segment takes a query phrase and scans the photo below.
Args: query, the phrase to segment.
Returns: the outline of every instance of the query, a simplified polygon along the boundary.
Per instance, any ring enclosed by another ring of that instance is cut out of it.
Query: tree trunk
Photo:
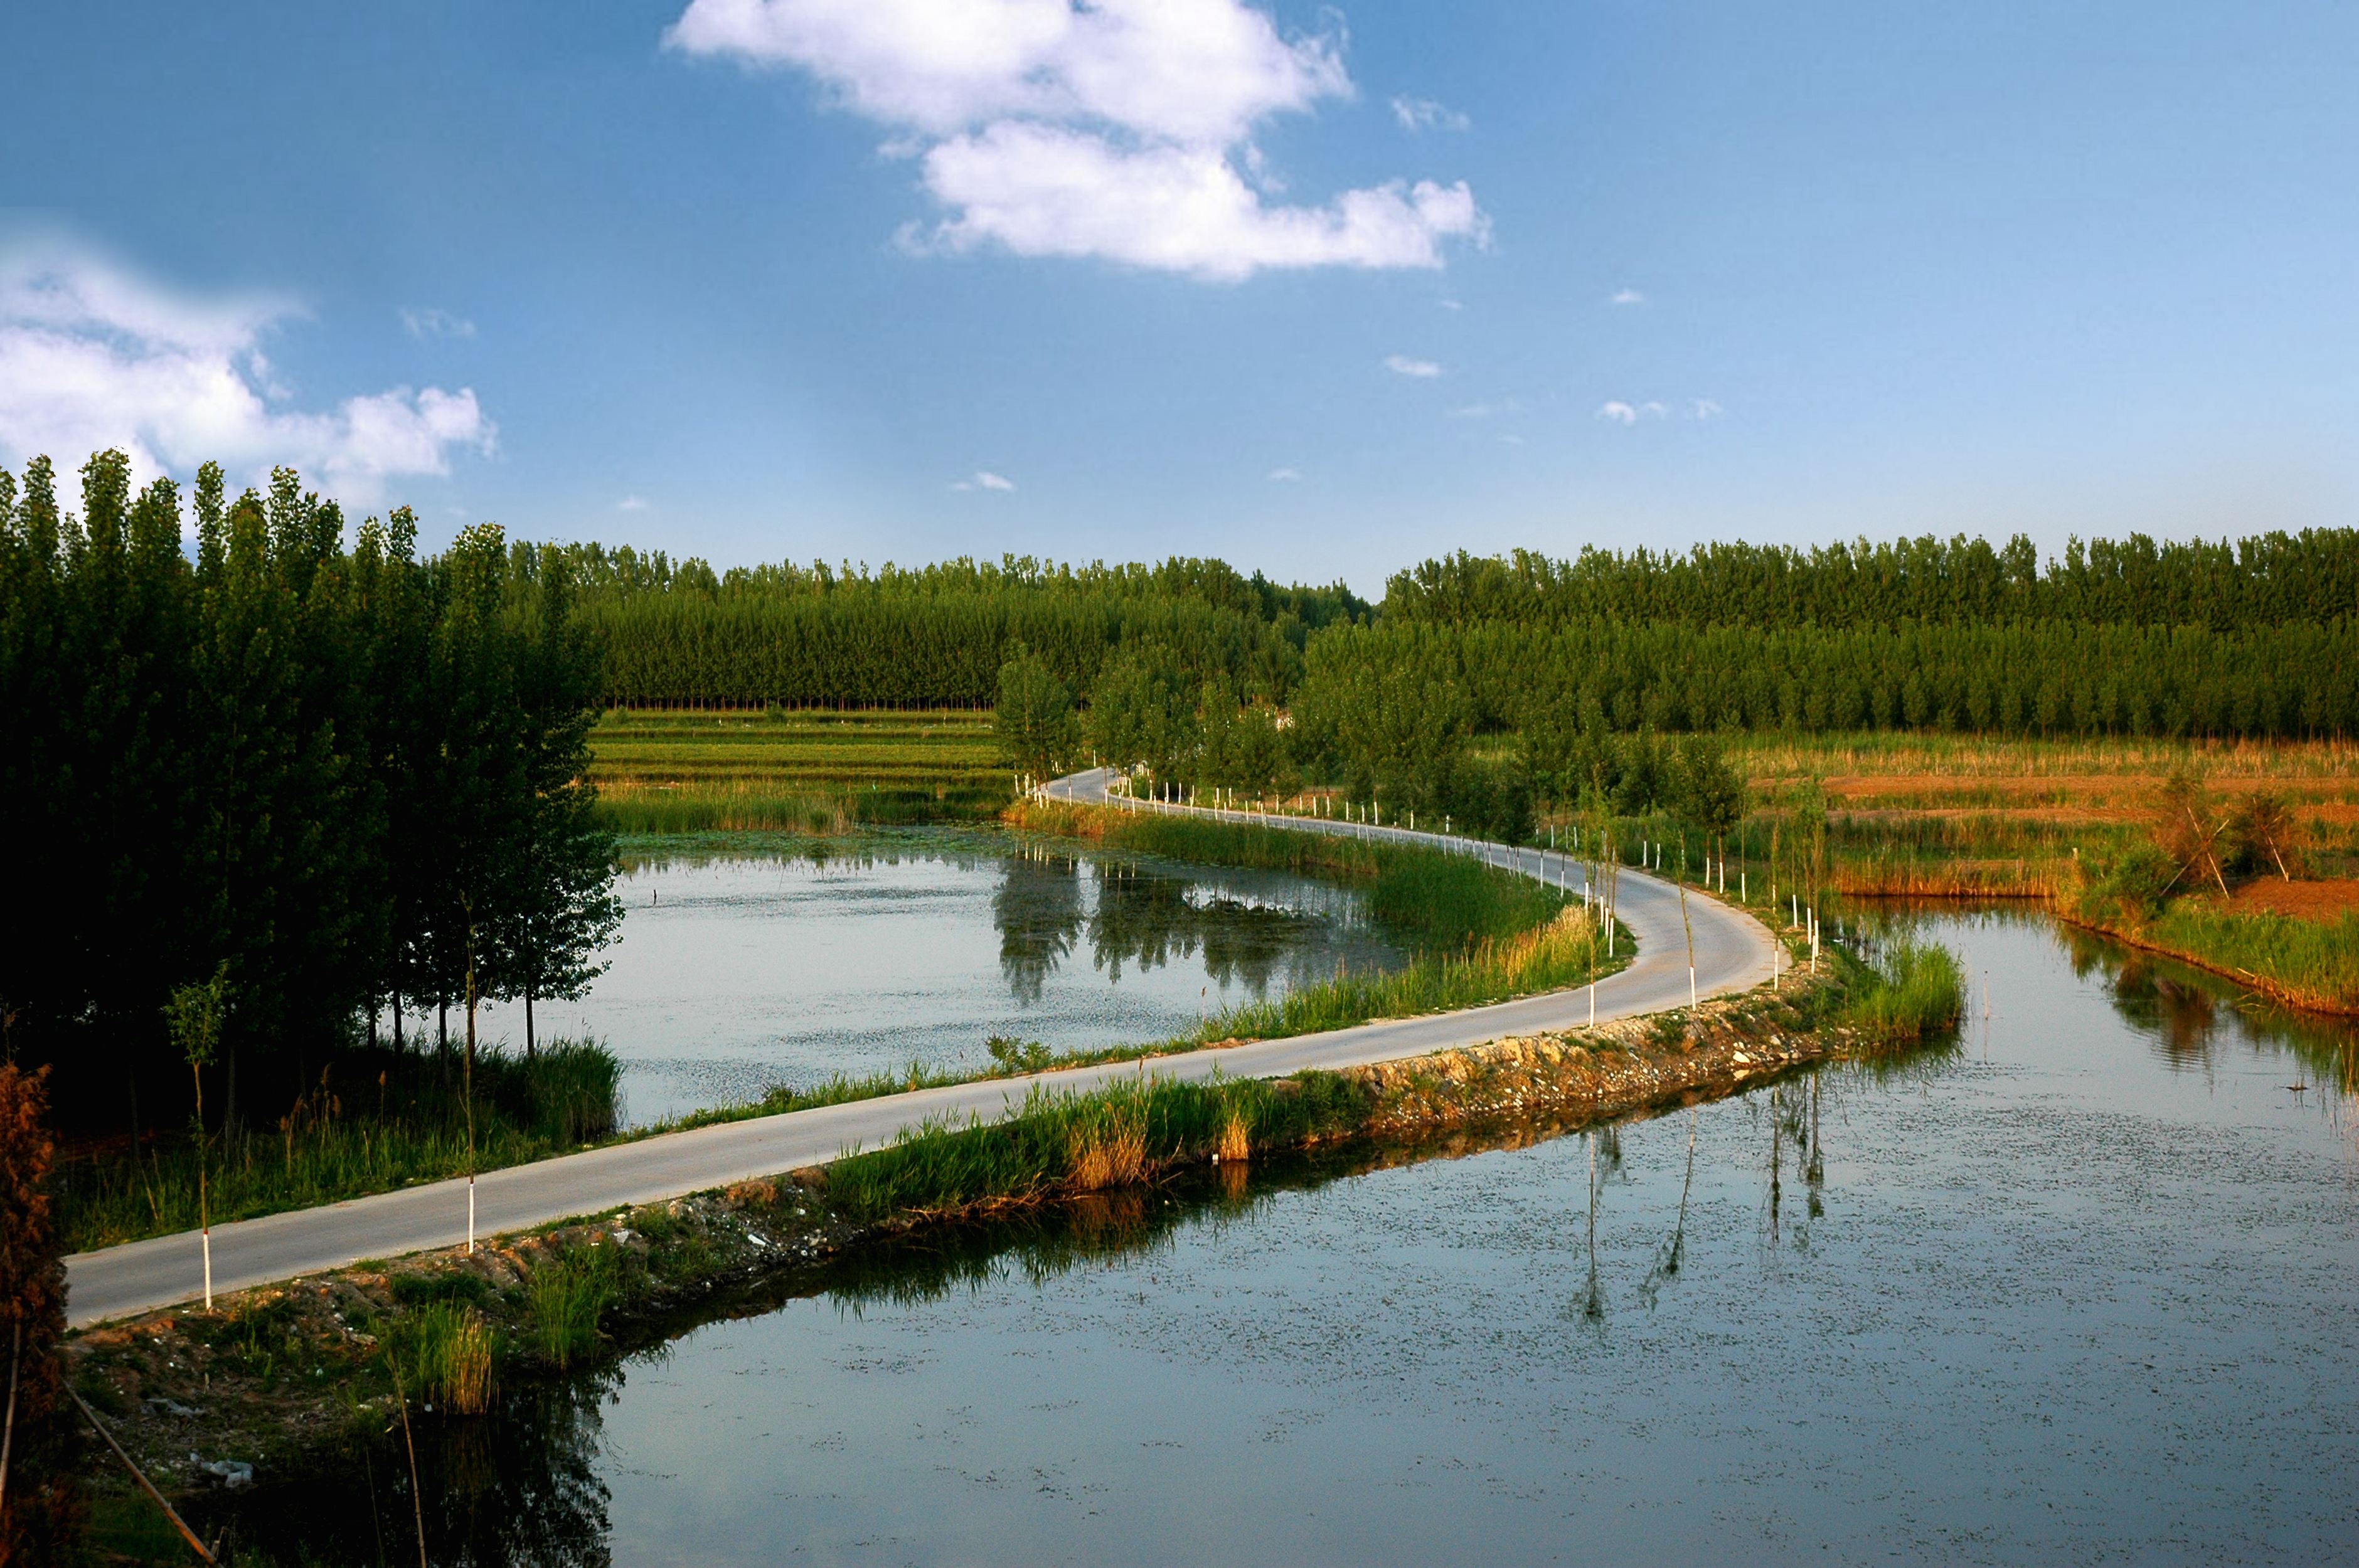
[[[527,1058],[531,1060],[537,1054],[534,1018],[534,996],[532,989],[528,986],[525,992],[527,1031]]]

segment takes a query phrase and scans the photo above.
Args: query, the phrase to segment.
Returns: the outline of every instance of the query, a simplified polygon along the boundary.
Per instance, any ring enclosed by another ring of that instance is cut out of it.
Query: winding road
[[[1625,868],[1619,872],[1618,916],[1639,942],[1632,966],[1594,985],[1473,1009],[1229,1047],[940,1087],[678,1132],[483,1173],[475,1180],[476,1235],[487,1237],[822,1163],[857,1147],[876,1147],[929,1119],[998,1119],[1018,1106],[1036,1084],[1082,1091],[1124,1076],[1175,1080],[1282,1076],[1310,1068],[1339,1069],[1588,1023],[1617,1019],[1688,1005],[1690,984],[1680,895],[1673,884]],[[467,1183],[452,1180],[214,1227],[212,1240],[216,1294],[379,1259],[463,1244],[467,1231]],[[78,1328],[193,1300],[201,1292],[200,1237],[190,1231],[69,1257],[69,1323]],[[1693,932],[1696,995],[1706,998],[1750,989],[1771,978],[1775,940],[1750,914],[1691,891],[1686,903]],[[1133,802],[1132,807],[1447,848],[1578,891],[1586,870],[1571,856],[1385,827]],[[1045,785],[1047,797],[1086,804],[1107,804],[1108,770],[1091,770]]]

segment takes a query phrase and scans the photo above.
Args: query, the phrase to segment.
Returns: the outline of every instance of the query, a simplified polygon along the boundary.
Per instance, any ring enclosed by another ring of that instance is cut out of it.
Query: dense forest
[[[253,1109],[269,1118],[309,1087],[330,1054],[375,1034],[413,1044],[468,996],[551,997],[580,987],[614,922],[612,840],[596,827],[582,775],[602,665],[595,637],[572,600],[564,557],[506,544],[496,526],[471,528],[442,556],[420,558],[408,511],[356,527],[282,469],[268,492],[227,498],[218,466],[200,471],[190,517],[168,479],[133,492],[125,455],[107,451],[83,467],[79,513],[65,509],[47,460],[0,476],[0,802],[19,870],[0,961],[0,1011],[12,1059],[58,1067],[60,1105],[71,1114],[148,1095],[147,1120],[189,1098],[188,1054],[212,1054],[209,1116],[231,1129]]]

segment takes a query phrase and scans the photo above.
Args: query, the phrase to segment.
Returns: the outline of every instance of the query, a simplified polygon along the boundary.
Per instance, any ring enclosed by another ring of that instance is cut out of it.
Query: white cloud
[[[269,298],[185,299],[72,246],[49,242],[0,255],[0,452],[15,461],[44,452],[70,469],[93,450],[122,447],[142,480],[164,472],[185,475],[212,459],[242,476],[257,476],[274,465],[288,464],[350,505],[375,505],[391,478],[446,474],[455,449],[492,450],[497,432],[470,389],[398,387],[347,398],[328,411],[285,407],[293,394],[277,381],[261,346],[266,333],[299,312],[287,302]]]
[[[1440,376],[1443,373],[1442,367],[1435,362],[1418,359],[1397,353],[1386,357],[1384,362],[1386,368],[1400,375],[1419,379],[1428,379]]]
[[[1624,287],[1611,297],[1610,303],[1619,307],[1636,306],[1646,302],[1646,296],[1636,288]]]
[[[1290,467],[1282,467],[1273,470],[1266,476],[1267,481],[1280,482],[1298,482],[1303,478],[1298,470]]]
[[[808,70],[844,106],[901,132],[888,146],[897,156],[921,155],[922,182],[949,215],[912,243],[957,252],[994,243],[1024,256],[1091,256],[1225,281],[1273,267],[1440,267],[1446,240],[1485,241],[1488,224],[1465,185],[1397,181],[1344,192],[1323,205],[1273,204],[1283,187],[1251,139],[1261,120],[1352,94],[1339,34],[1282,38],[1268,15],[1235,0],[691,0],[665,39],[685,52]]]
[[[981,490],[999,492],[1013,492],[1016,487],[1013,481],[995,472],[987,470],[979,470],[970,479],[953,481],[951,487],[953,491],[967,492]]]
[[[1639,406],[1638,411],[1641,416],[1648,418],[1661,418],[1667,416],[1668,410],[1665,405],[1658,401],[1650,400]]]
[[[1636,424],[1638,417],[1638,410],[1628,403],[1617,400],[1611,400],[1601,406],[1596,412],[1596,416],[1627,426]]]
[[[1700,421],[1709,420],[1720,416],[1723,411],[1722,407],[1715,400],[1709,398],[1700,398],[1692,401],[1690,406],[1690,417]]]
[[[1468,130],[1472,123],[1467,116],[1433,101],[1397,96],[1390,100],[1390,106],[1397,121],[1406,131],[1416,132],[1435,129],[1456,132]]]
[[[645,511],[648,509],[650,504],[647,499],[636,494],[628,494],[616,503],[616,510],[628,513]]]
[[[438,308],[403,308],[399,313],[406,332],[412,338],[420,339],[430,337],[441,338],[472,339],[476,335],[475,323]]]
[[[1089,133],[1014,121],[938,144],[922,164],[927,188],[958,214],[934,230],[934,243],[956,251],[995,242],[1019,255],[1102,258],[1221,280],[1239,280],[1260,269],[1335,265],[1376,268],[1440,266],[1442,236],[1473,232],[1482,222],[1466,186],[1388,186],[1349,191],[1324,208],[1267,206],[1219,150],[1170,146],[1125,151]]]

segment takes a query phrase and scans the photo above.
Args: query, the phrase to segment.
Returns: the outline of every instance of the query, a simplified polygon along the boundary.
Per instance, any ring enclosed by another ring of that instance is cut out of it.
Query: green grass
[[[910,1131],[884,1149],[848,1155],[827,1167],[827,1195],[847,1217],[863,1222],[944,1212],[983,1204],[1025,1201],[1058,1189],[1088,1191],[1136,1182],[1169,1164],[1203,1162],[1225,1148],[1235,1158],[1239,1128],[1249,1150],[1289,1147],[1360,1130],[1373,1105],[1365,1092],[1333,1074],[1310,1073],[1274,1082],[1254,1079],[1124,1084],[1082,1096],[1036,1087],[1016,1116],[997,1123],[961,1126],[935,1123]]]
[[[479,1415],[490,1408],[500,1346],[496,1330],[479,1308],[453,1300],[430,1301],[391,1319],[382,1352],[397,1370],[407,1398],[455,1415]]]
[[[1955,1026],[1964,1007],[1964,981],[1954,955],[1944,946],[1902,939],[1887,943],[1867,962],[1845,966],[1859,972],[1846,974],[1839,1022],[1883,1043],[1915,1043]]]
[[[525,1287],[531,1347],[545,1363],[560,1369],[594,1352],[599,1340],[599,1325],[604,1311],[621,1297],[620,1251],[613,1247],[591,1246],[574,1249],[559,1259],[544,1261],[530,1273]]]
[[[2135,931],[2135,939],[2245,981],[2277,999],[2323,1011],[2359,1012],[2359,914],[2346,914],[2334,923],[2316,922],[2273,914],[2228,913],[2181,901],[2172,904]]]
[[[446,1069],[433,1055],[347,1053],[285,1125],[255,1127],[225,1140],[215,1130],[203,1159],[211,1220],[219,1223],[311,1206],[465,1173],[469,1161],[463,1105],[455,1062]],[[609,1137],[614,1130],[621,1067],[611,1053],[591,1043],[553,1042],[531,1060],[488,1050],[476,1060],[475,1169],[481,1171],[538,1160]],[[195,1228],[199,1223],[199,1152],[192,1139],[151,1141],[134,1160],[122,1154],[61,1161],[52,1180],[60,1228],[68,1249],[77,1251]]]
[[[592,780],[599,786],[601,816],[617,832],[652,834],[746,830],[839,834],[853,825],[988,818],[1006,804],[1013,791],[985,711],[689,710],[610,710],[593,730]]]

